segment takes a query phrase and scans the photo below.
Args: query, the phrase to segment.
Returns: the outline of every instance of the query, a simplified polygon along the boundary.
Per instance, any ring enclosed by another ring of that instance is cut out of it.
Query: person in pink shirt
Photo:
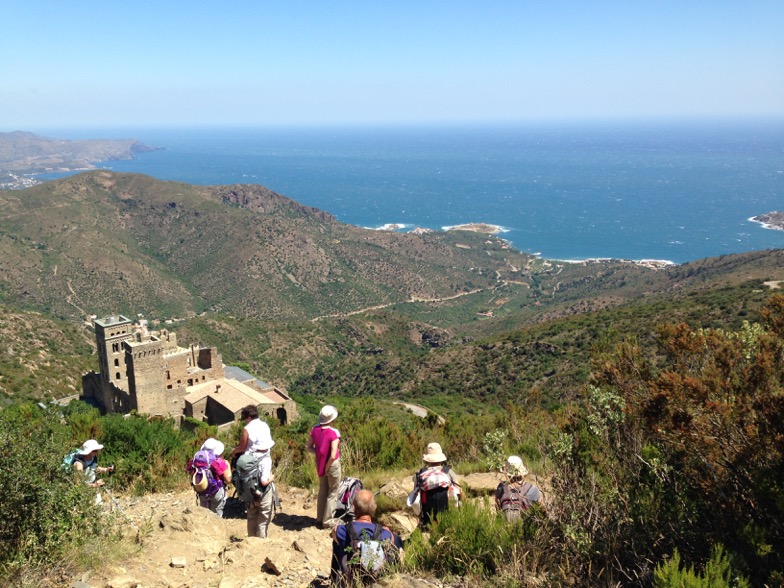
[[[224,449],[224,444],[220,441],[214,438],[210,437],[201,445],[201,450],[212,452],[215,458],[210,464],[210,468],[215,479],[218,480],[219,489],[213,496],[207,496],[197,495],[200,506],[207,508],[215,513],[222,518],[224,509],[227,499],[227,493],[226,489],[231,482],[231,470],[228,463],[222,456]]]
[[[319,528],[333,528],[337,522],[332,519],[337,499],[337,489],[342,477],[339,446],[340,442],[340,432],[330,425],[338,416],[337,408],[330,405],[324,405],[319,415],[319,422],[312,428],[308,442],[307,450],[315,455],[315,460],[319,481],[319,494],[318,492],[316,523]]]

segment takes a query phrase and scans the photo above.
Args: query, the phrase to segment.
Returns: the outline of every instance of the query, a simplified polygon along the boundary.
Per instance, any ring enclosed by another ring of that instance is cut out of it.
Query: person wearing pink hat
[[[307,450],[315,455],[316,466],[319,479],[319,494],[318,492],[316,523],[319,528],[333,528],[337,522],[333,519],[337,498],[337,490],[342,477],[339,446],[340,440],[340,431],[329,425],[338,417],[338,411],[334,406],[326,405],[320,411],[318,423],[312,428],[307,446]]]

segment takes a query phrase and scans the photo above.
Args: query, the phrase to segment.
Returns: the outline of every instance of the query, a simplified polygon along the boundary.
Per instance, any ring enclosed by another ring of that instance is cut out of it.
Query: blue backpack
[[[220,482],[214,475],[210,466],[216,458],[214,454],[208,450],[199,450],[188,463],[187,471],[191,476],[191,484],[195,492],[201,496],[209,497],[213,496],[220,490],[222,486]]]
[[[63,459],[61,466],[62,470],[67,473],[70,473],[72,469],[73,463],[81,448],[77,448],[71,450]]]

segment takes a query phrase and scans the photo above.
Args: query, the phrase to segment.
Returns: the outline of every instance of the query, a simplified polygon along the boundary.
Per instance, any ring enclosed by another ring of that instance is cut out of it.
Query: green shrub
[[[692,566],[682,567],[679,553],[676,548],[671,558],[657,565],[654,571],[654,588],[749,588],[750,584],[744,577],[734,577],[729,559],[722,546],[717,544],[712,550],[710,560],[706,563],[704,573],[697,573]]]
[[[13,405],[0,413],[0,445],[4,448],[0,455],[0,495],[2,499],[2,516],[0,520],[0,577],[12,584],[31,570],[55,566],[85,543],[106,532],[108,521],[101,517],[95,502],[95,491],[82,484],[74,484],[71,476],[62,467],[62,461],[69,445],[68,430],[59,423],[59,414],[32,404]]]
[[[510,524],[490,507],[489,499],[479,501],[464,501],[460,508],[453,508],[442,514],[430,528],[429,537],[417,531],[406,545],[406,562],[408,566],[428,570],[439,576],[472,576],[487,578],[498,575],[500,571],[518,561],[525,547],[533,542],[537,534],[539,509],[533,509],[524,514],[520,522]]]
[[[115,464],[114,483],[124,491],[139,495],[150,492],[160,492],[182,487],[186,479],[184,470],[188,460],[195,451],[202,440],[187,431],[175,428],[171,419],[151,419],[138,415],[125,416],[117,414],[112,414],[101,418],[103,433],[99,440],[105,447],[101,456],[102,465]]]

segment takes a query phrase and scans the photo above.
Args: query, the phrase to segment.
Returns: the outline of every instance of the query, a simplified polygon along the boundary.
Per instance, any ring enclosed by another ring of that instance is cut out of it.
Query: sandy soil
[[[326,586],[329,573],[332,543],[328,530],[318,530],[315,525],[316,497],[306,489],[278,488],[283,507],[276,514],[266,539],[248,537],[244,509],[241,502],[230,498],[223,519],[197,505],[192,491],[135,497],[114,496],[122,511],[123,527],[128,543],[134,546],[133,553],[121,561],[103,565],[75,580],[72,588],[240,588]],[[444,586],[442,582],[432,579],[415,578],[397,574],[382,581],[384,585],[398,588]],[[408,513],[401,512],[386,516],[383,521],[405,538],[413,529],[417,521]],[[405,481],[389,483],[382,492],[404,498],[411,489]],[[105,504],[117,513],[117,508],[106,496]]]

